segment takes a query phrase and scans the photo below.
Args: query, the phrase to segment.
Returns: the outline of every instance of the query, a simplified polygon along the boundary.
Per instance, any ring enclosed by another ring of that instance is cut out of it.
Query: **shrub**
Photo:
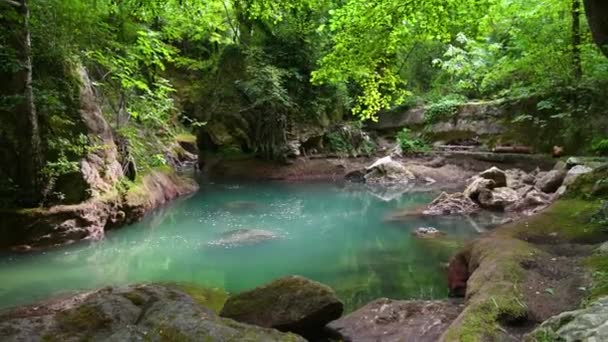
[[[422,152],[428,150],[428,146],[424,140],[417,138],[412,137],[409,129],[405,128],[397,133],[396,139],[403,153],[411,153]]]
[[[463,103],[459,100],[448,98],[446,98],[441,101],[430,105],[427,109],[425,113],[425,121],[427,124],[431,124],[446,120],[451,118],[455,116],[458,112],[459,108]]]
[[[596,140],[592,145],[592,150],[599,155],[605,156],[608,155],[608,139],[602,139],[600,140]]]

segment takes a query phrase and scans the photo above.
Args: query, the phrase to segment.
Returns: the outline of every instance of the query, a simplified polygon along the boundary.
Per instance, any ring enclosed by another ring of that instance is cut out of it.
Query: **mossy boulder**
[[[343,304],[337,297],[333,290],[326,285],[298,276],[289,276],[275,280],[268,284],[229,298],[222,309],[221,316],[234,319],[238,321],[279,330],[295,332],[304,336],[313,336],[323,329],[327,323],[340,317],[343,311]]]
[[[0,340],[5,341],[252,341],[277,341],[304,342],[303,338],[295,335],[241,323],[217,316],[213,311],[198,304],[196,300],[184,293],[170,286],[158,285],[135,285],[121,288],[108,288],[56,299],[32,306],[13,309],[0,313]]]

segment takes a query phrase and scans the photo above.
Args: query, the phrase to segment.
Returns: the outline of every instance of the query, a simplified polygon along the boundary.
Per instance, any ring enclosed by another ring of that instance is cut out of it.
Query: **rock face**
[[[232,320],[219,317],[210,310],[198,304],[193,298],[178,290],[160,285],[139,285],[120,288],[109,288],[54,300],[33,306],[0,312],[0,340],[7,341],[148,341],[306,341],[299,336],[236,322]]]
[[[537,180],[535,186],[545,193],[553,193],[558,190],[558,189],[562,184],[566,176],[567,172],[564,170],[551,170]]]
[[[194,181],[182,178],[172,173],[158,172],[154,172],[144,177],[140,184],[129,191],[124,199],[117,193],[106,198],[93,198],[88,201],[75,205],[66,205],[56,206],[46,209],[23,210],[3,213],[3,218],[0,222],[0,235],[4,237],[0,241],[0,249],[16,248],[21,251],[67,244],[84,239],[96,240],[102,238],[106,230],[137,221],[151,210],[177,197],[196,191],[199,187]]]
[[[551,318],[544,322],[534,331],[526,337],[526,341],[535,341],[541,339],[549,341],[608,341],[608,297],[603,297],[585,308],[580,310],[565,312]]]
[[[274,240],[279,238],[276,234],[270,231],[258,229],[239,229],[226,232],[222,234],[222,238],[214,241],[209,242],[209,245],[216,246],[220,246],[228,248],[257,244],[262,242]]]
[[[452,321],[457,317],[461,310],[461,306],[445,301],[400,301],[383,298],[372,302],[352,313],[329,324],[328,328],[340,334],[345,341],[360,342],[376,341],[391,342],[403,341],[430,342],[436,342]]]
[[[323,329],[326,324],[340,317],[343,311],[343,305],[336,296],[332,289],[322,284],[297,276],[290,276],[278,279],[264,286],[230,297],[225,304],[220,315],[237,321],[280,330],[294,332],[304,336],[313,336]]]

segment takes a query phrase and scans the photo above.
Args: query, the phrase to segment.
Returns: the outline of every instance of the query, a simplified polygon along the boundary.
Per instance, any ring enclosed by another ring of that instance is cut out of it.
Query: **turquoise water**
[[[413,238],[410,231],[420,226],[432,226],[444,231],[452,238],[463,239],[473,236],[474,230],[465,219],[442,218],[388,222],[384,219],[394,210],[428,203],[434,195],[429,193],[407,193],[391,201],[381,200],[361,186],[333,184],[258,184],[205,184],[202,191],[188,198],[179,200],[154,212],[141,222],[122,229],[108,232],[106,239],[33,254],[4,256],[0,258],[0,308],[28,303],[54,295],[77,290],[140,282],[172,281],[194,283],[205,286],[223,288],[232,293],[252,288],[284,275],[297,274],[325,283],[334,288],[350,310],[378,297],[402,299],[421,298],[441,298],[447,295],[444,265],[453,251],[447,244]],[[225,237],[225,233],[237,229],[259,229],[272,232],[277,239],[249,244],[218,245],[213,243]]]

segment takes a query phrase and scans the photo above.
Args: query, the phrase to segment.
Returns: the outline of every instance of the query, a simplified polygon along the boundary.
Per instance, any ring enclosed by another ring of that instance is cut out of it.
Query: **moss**
[[[453,323],[445,334],[445,341],[478,341],[495,338],[502,321],[515,321],[525,317],[527,310],[521,289],[525,273],[521,265],[523,261],[535,256],[539,251],[526,242],[499,233],[485,238],[481,238],[468,247],[469,267],[475,269],[467,283],[467,290],[468,304],[466,308],[454,324]]]
[[[178,142],[182,142],[191,144],[195,144],[197,140],[196,136],[192,134],[187,133],[183,133],[175,136],[176,141]]]
[[[505,230],[511,231],[510,235],[520,237],[534,241],[540,239],[546,240],[548,243],[553,239],[558,239],[564,241],[583,243],[593,243],[599,241],[603,241],[608,238],[608,234],[602,229],[601,225],[595,224],[591,222],[591,217],[600,205],[600,201],[590,201],[579,199],[567,199],[557,201],[550,207],[537,215],[520,220],[512,224],[506,226]]]
[[[575,180],[575,182],[568,187],[568,191],[566,195],[567,198],[574,198],[591,200],[601,198],[608,198],[608,164],[604,164],[589,173],[581,175]]]
[[[131,291],[133,292],[129,292],[122,294],[122,296],[131,301],[134,305],[138,306],[142,306],[146,303],[146,299],[139,293],[136,291]]]
[[[81,334],[85,334],[109,327],[112,321],[109,317],[95,307],[88,305],[84,305],[77,308],[62,312],[57,315],[55,319],[60,330],[68,333]]]
[[[589,297],[585,300],[588,302],[591,302],[599,298],[604,296],[608,296],[608,256],[594,256],[586,259],[585,262],[586,267],[589,269],[593,279],[592,286]]]
[[[213,311],[218,314],[223,307],[229,295],[226,291],[216,288],[207,288],[191,283],[169,283],[165,285],[185,293],[191,297],[196,303]]]

